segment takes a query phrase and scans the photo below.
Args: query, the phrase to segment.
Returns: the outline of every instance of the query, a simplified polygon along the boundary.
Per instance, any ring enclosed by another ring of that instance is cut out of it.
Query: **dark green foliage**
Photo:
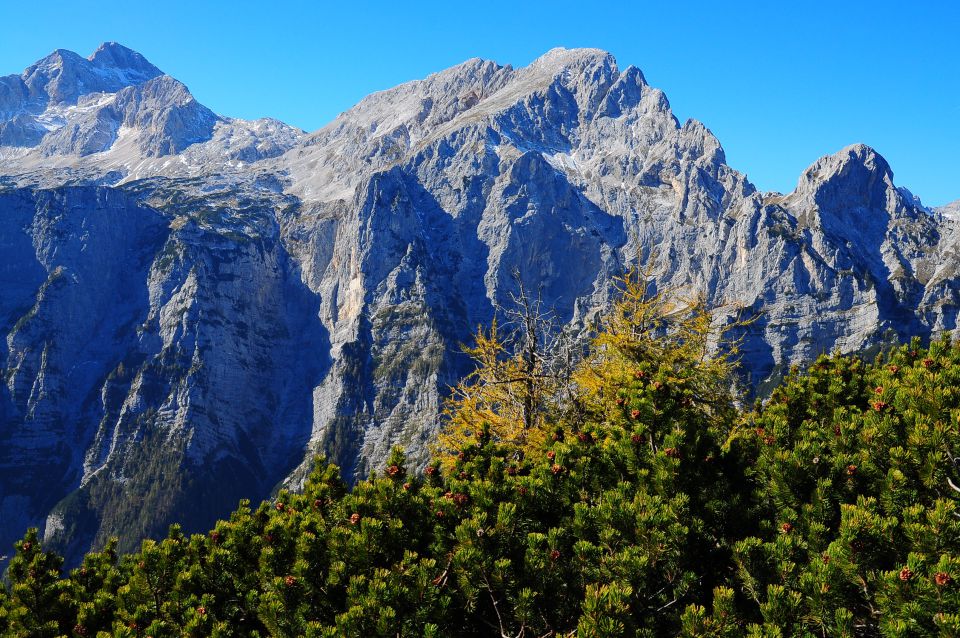
[[[944,338],[922,351],[917,343],[892,351],[885,360],[870,366],[850,357],[820,358],[806,375],[792,374],[738,435],[752,471],[760,533],[735,543],[734,559],[740,573],[739,584],[760,610],[758,621],[769,633],[775,626],[785,635],[934,635],[959,635],[960,592],[953,581],[960,576],[960,492],[955,489],[960,473],[954,456],[960,451],[960,349]]]
[[[69,583],[61,578],[62,557],[42,551],[36,529],[30,529],[22,540],[16,544],[16,553],[10,562],[8,574],[12,584],[6,601],[4,622],[7,626],[6,633],[11,636],[34,637],[59,636],[70,630],[65,624],[71,615],[68,604],[64,599],[69,589]]]
[[[738,412],[681,361],[652,361],[610,343],[604,364],[590,368],[593,380],[551,424],[540,449],[522,451],[481,430],[442,472],[438,461],[421,476],[412,475],[397,450],[380,473],[348,490],[335,467],[319,461],[301,493],[284,492],[253,510],[246,502],[206,535],[185,536],[174,526],[162,542],[145,541],[137,552],[119,558],[113,543],[64,576],[58,556],[44,552],[34,530],[18,544],[9,570],[10,588],[0,591],[0,636],[76,636],[591,636],[960,636],[960,493],[950,486],[960,484],[960,349],[943,339],[924,351],[915,345],[893,350],[874,365],[849,357],[822,357],[806,374],[793,370],[767,403],[751,413]]]

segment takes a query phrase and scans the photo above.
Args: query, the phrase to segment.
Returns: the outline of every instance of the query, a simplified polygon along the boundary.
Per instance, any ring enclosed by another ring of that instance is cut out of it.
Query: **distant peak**
[[[58,48],[39,60],[29,67],[25,72],[25,75],[39,69],[48,69],[60,67],[66,64],[87,62],[81,56],[72,51],[66,49]]]
[[[53,103],[75,104],[82,95],[93,93],[114,93],[128,86],[138,85],[163,74],[160,70],[135,51],[114,42],[103,43],[88,59],[65,49],[57,49],[25,70],[21,77],[32,99],[49,100]]]
[[[608,66],[615,70],[617,67],[615,58],[608,52],[595,48],[576,48],[570,49],[558,47],[550,50],[532,63],[530,67],[548,67],[552,68],[559,67],[596,65]]]
[[[139,53],[123,45],[113,41],[102,43],[88,59],[95,66],[102,69],[133,73],[143,80],[162,75],[160,70]]]
[[[576,48],[554,47],[538,58],[538,60],[559,60],[595,58],[613,58],[609,52],[598,48]]]

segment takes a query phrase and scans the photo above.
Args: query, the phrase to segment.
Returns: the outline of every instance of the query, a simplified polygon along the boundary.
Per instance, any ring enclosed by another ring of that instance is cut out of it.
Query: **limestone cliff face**
[[[310,136],[273,120],[246,122],[214,115],[193,100],[186,88],[126,48],[108,44],[88,59],[61,51],[19,76],[0,78],[0,360],[0,545],[6,545],[33,524],[73,557],[112,533],[122,533],[128,546],[178,520],[200,530],[245,497],[260,499],[281,483],[298,484],[316,452],[327,453],[352,477],[366,476],[397,443],[406,447],[414,464],[425,462],[447,388],[469,369],[459,349],[516,292],[517,277],[571,326],[584,326],[610,299],[612,278],[639,259],[653,266],[657,285],[704,297],[721,318],[744,311],[759,317],[744,333],[744,376],[755,389],[777,378],[786,366],[834,349],[849,351],[956,328],[958,300],[957,226],[949,207],[933,212],[893,180],[891,168],[873,149],[857,144],[813,163],[791,194],[762,193],[726,163],[721,145],[702,123],[676,121],[665,96],[632,67],[620,70],[611,55],[595,50],[554,50],[522,70],[476,59],[421,80],[370,96]]]
[[[202,201],[181,202],[182,191],[167,182],[129,189],[83,186],[47,190],[17,189],[0,195],[0,237],[4,255],[2,308],[4,379],[0,402],[4,427],[0,435],[0,476],[3,486],[0,514],[5,544],[26,525],[46,521],[46,536],[78,551],[91,541],[122,532],[130,543],[139,536],[161,533],[168,520],[184,518],[191,527],[208,524],[213,513],[227,511],[242,497],[262,498],[302,460],[311,427],[312,391],[329,365],[329,342],[316,317],[319,298],[302,283],[300,267],[282,244],[274,202],[245,199],[238,191],[209,192]]]

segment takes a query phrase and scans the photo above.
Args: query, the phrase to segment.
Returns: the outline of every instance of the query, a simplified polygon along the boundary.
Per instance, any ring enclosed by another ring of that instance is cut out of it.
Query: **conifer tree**
[[[11,583],[6,618],[6,635],[13,637],[33,638],[54,637],[69,633],[74,628],[68,625],[69,611],[62,598],[68,589],[67,583],[60,578],[63,559],[55,554],[43,551],[36,528],[31,528],[15,546],[16,552],[9,565],[8,573]]]
[[[519,292],[512,297],[512,306],[499,309],[504,321],[494,320],[489,330],[478,329],[472,346],[463,348],[474,362],[475,370],[453,388],[445,413],[447,421],[434,448],[444,465],[449,467],[453,455],[475,438],[483,427],[487,427],[494,440],[513,446],[519,452],[538,449],[543,443],[548,424],[556,421],[572,388],[572,373],[579,356],[576,337],[558,327],[551,312],[544,309],[541,298],[532,296],[524,287],[518,275],[514,274]]]

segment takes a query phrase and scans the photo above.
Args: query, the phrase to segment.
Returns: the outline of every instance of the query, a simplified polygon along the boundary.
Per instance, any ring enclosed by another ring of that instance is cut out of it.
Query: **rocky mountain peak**
[[[893,178],[892,170],[887,162],[875,149],[862,143],[857,143],[848,146],[833,154],[822,157],[815,162],[802,173],[800,180],[801,184],[812,184],[816,186],[839,179],[858,176],[874,178]]]
[[[848,146],[834,154],[822,157],[805,170],[800,178],[795,195],[811,198],[822,207],[851,209],[862,208],[886,208],[888,193],[897,191],[893,184],[893,172],[886,160],[874,149],[861,143]]]
[[[152,64],[141,54],[116,42],[104,42],[88,59],[95,67],[122,75],[132,84],[143,82],[155,77],[162,75],[162,71]]]
[[[75,53],[64,49],[57,49],[32,65],[24,71],[21,77],[28,90],[31,97],[39,97],[45,94],[53,102],[75,101],[83,90],[83,79],[89,75],[89,61]]]
[[[519,84],[534,90],[547,90],[555,84],[561,86],[575,96],[580,107],[589,113],[593,112],[602,98],[620,75],[615,58],[609,53],[600,49],[584,48],[573,49],[555,48],[538,58],[522,71],[522,78],[518,78]]]
[[[112,93],[128,86],[132,86],[161,75],[161,71],[151,64],[140,54],[116,43],[104,43],[87,59],[74,52],[64,49],[58,49],[29,67],[23,73],[21,78],[28,91],[30,97],[55,104],[75,104],[80,96],[95,93]]]
[[[74,52],[66,49],[58,48],[29,66],[23,73],[24,79],[41,74],[48,75],[57,72],[61,72],[73,66],[82,66],[85,58]]]
[[[561,47],[552,49],[532,62],[527,69],[557,73],[567,70],[602,69],[607,69],[615,73],[617,72],[617,63],[613,55],[606,51],[594,48],[577,48],[569,49]]]

